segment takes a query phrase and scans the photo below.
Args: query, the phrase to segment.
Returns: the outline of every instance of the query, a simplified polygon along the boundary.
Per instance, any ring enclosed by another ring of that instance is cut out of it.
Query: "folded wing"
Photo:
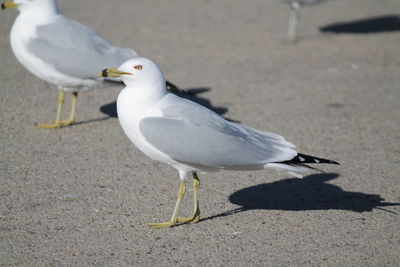
[[[96,32],[79,23],[61,16],[51,24],[39,25],[36,30],[36,37],[32,39],[28,44],[29,51],[42,60],[53,67],[60,72],[69,76],[77,78],[96,78],[98,71],[111,66],[118,66],[127,60],[136,56],[137,54],[134,50],[112,46],[109,42]]]
[[[229,122],[211,111],[200,106],[192,102],[184,100],[179,100],[163,106],[162,110],[164,117],[149,117],[140,121],[140,131],[149,143],[162,152],[168,155],[173,159],[182,162],[220,168],[239,166],[264,165],[271,162],[279,162],[292,159],[298,153],[293,149],[294,145],[288,142],[281,136],[256,130],[252,128]]]

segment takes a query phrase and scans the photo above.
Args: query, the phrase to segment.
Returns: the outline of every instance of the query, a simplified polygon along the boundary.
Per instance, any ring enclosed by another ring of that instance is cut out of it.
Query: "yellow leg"
[[[295,42],[297,39],[297,25],[300,18],[300,4],[294,1],[290,3],[291,7],[291,13],[289,19],[288,37],[288,41],[291,42]]]
[[[149,223],[148,225],[155,228],[163,228],[175,226],[178,221],[178,214],[180,205],[183,198],[186,192],[186,182],[182,181],[180,185],[180,190],[179,188],[178,196],[174,211],[170,221],[165,222],[161,223]]]
[[[37,127],[40,128],[48,129],[57,128],[61,127],[61,120],[63,104],[64,104],[65,94],[63,90],[59,90],[58,103],[57,113],[55,122],[50,124],[37,124]]]
[[[75,121],[75,113],[77,100],[78,96],[78,92],[73,92],[72,95],[71,106],[70,117],[66,120],[62,120],[61,123],[62,126],[67,126],[73,124]]]
[[[193,223],[198,223],[200,219],[199,199],[199,195],[200,181],[197,175],[197,173],[193,173],[193,177],[194,181],[193,180],[194,192],[194,209],[193,216],[188,218],[178,217],[178,222],[180,223],[184,223],[188,222]]]

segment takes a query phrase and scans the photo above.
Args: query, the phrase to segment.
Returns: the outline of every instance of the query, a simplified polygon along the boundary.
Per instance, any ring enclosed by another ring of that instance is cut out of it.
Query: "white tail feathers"
[[[289,174],[290,174],[298,178],[301,178],[306,174],[308,173],[313,169],[302,166],[293,165],[278,163],[268,163],[264,165],[264,168],[269,168],[277,170],[287,170]]]

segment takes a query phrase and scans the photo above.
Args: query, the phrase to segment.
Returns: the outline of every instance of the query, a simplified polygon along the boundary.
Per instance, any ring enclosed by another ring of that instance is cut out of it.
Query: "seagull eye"
[[[141,65],[137,65],[133,67],[138,70],[142,70],[143,68],[143,66]]]

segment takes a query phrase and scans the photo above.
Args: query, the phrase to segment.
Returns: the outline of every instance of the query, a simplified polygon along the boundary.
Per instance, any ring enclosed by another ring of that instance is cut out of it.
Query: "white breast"
[[[147,107],[144,103],[139,100],[139,98],[134,90],[123,89],[119,95],[117,101],[117,107],[118,117],[121,125],[125,133],[131,142],[139,149],[148,156],[153,159],[158,160],[164,159],[164,156],[156,149],[150,145],[140,133],[139,127],[139,123],[141,119],[145,117],[150,115],[155,116],[159,116],[162,114],[151,114],[152,110]]]
[[[151,104],[142,99],[138,91],[126,89],[123,89],[118,97],[117,106],[118,118],[124,132],[132,143],[140,150],[149,157],[155,160],[169,164],[179,170],[191,171],[192,170],[196,170],[187,165],[181,163],[174,160],[151,145],[140,133],[139,124],[142,119],[146,117],[160,117],[163,115],[154,108],[148,108],[151,107],[157,107],[156,103]]]

